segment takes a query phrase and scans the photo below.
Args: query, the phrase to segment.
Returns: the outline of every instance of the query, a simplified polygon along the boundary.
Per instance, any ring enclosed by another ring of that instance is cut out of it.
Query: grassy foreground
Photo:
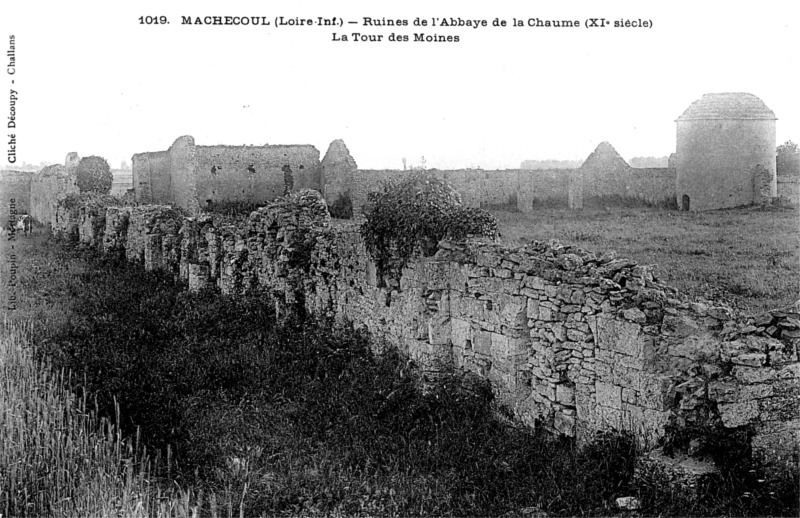
[[[543,512],[553,515],[608,515],[614,513],[613,498],[638,494],[630,484],[636,452],[628,437],[603,436],[592,446],[578,451],[570,441],[552,439],[499,421],[488,389],[454,376],[430,393],[417,391],[410,365],[393,353],[371,354],[367,337],[310,323],[278,325],[262,296],[227,298],[212,294],[190,295],[164,277],[66,248],[40,236],[20,244],[18,308],[6,316],[16,322],[36,321],[31,333],[35,346],[24,358],[42,361],[18,379],[54,368],[73,372],[72,380],[48,375],[41,385],[64,396],[50,399],[47,407],[56,415],[71,411],[77,400],[63,386],[91,394],[101,415],[113,418],[119,408],[119,425],[95,435],[102,446],[58,450],[66,434],[44,436],[39,451],[62,451],[55,465],[73,471],[98,451],[111,483],[97,489],[93,500],[74,511],[61,513],[55,496],[32,507],[2,481],[0,493],[8,496],[8,515],[94,515],[114,512],[92,507],[99,502],[120,502],[120,488],[141,501],[119,515],[178,515],[196,510],[203,515],[318,515],[481,516]],[[753,486],[753,477],[729,473],[696,504],[690,504],[666,488],[653,484],[640,491],[645,514],[686,515],[796,515],[797,493]],[[163,452],[157,468],[120,439],[138,435],[149,451]],[[18,440],[3,436],[2,473],[23,454]],[[41,391],[22,381],[4,385],[20,399],[34,401]],[[12,425],[28,434],[39,433],[39,425],[10,410]],[[37,492],[53,492],[51,479],[37,475],[29,478]],[[74,437],[91,436],[96,423],[73,432]],[[94,484],[71,479],[76,492]],[[192,491],[163,496],[177,485]]]
[[[96,408],[89,408],[85,392],[81,398],[67,388],[73,384],[45,360],[36,360],[28,339],[30,331],[6,321],[0,333],[0,516],[57,516],[61,517],[112,516],[155,516],[162,517],[187,516],[197,501],[190,493],[171,487],[162,490],[153,477],[156,470],[145,451],[123,438],[118,425],[98,416]]]
[[[790,305],[800,299],[800,213],[798,209],[774,206],[766,208],[743,208],[694,213],[650,208],[625,208],[611,207],[607,210],[587,209],[579,212],[562,209],[543,209],[530,213],[496,212],[503,241],[511,245],[520,246],[532,240],[547,241],[551,239],[595,251],[616,250],[620,256],[632,258],[641,264],[655,264],[658,278],[690,297],[724,301],[752,315],[768,310]]]

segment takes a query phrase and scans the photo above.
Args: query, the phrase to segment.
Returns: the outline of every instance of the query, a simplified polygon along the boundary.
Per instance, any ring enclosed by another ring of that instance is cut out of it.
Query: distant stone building
[[[231,202],[264,203],[282,195],[285,190],[298,190],[304,188],[320,189],[320,153],[313,145],[223,146],[196,146],[192,136],[184,136],[177,139],[168,150],[135,154],[132,158],[132,178],[136,201],[141,203],[172,204],[194,212],[213,203]]]
[[[631,167],[608,142],[601,142],[578,169],[569,170],[569,191],[568,204],[571,209],[580,209],[585,207],[613,205],[625,200],[665,207],[674,206],[675,192],[675,169],[671,167],[655,167],[641,168]]]
[[[776,116],[757,96],[747,93],[711,93],[704,96],[690,105],[677,120],[676,181],[677,200],[682,210],[700,211],[740,206],[764,202],[777,196],[776,163]]]
[[[345,144],[342,140],[338,139],[331,143],[321,163],[322,177],[321,181],[322,193],[328,205],[335,203],[339,197],[344,196],[350,197],[353,184],[353,177],[358,168],[356,163]]]

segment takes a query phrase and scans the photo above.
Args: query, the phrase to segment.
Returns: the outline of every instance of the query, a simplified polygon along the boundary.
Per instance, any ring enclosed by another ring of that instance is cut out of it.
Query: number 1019
[[[156,24],[167,24],[169,23],[166,16],[140,16],[138,19],[140,24],[145,24],[149,25]]]

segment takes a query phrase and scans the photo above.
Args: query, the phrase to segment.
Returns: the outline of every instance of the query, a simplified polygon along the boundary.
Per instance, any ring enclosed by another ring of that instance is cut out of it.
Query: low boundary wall
[[[490,381],[496,397],[525,423],[584,440],[599,430],[629,430],[645,445],[655,445],[671,430],[697,427],[748,431],[754,455],[777,469],[797,465],[800,430],[800,312],[798,308],[768,313],[749,320],[736,319],[727,307],[688,301],[653,277],[651,269],[610,253],[598,254],[552,242],[512,249],[486,241],[441,242],[436,256],[414,260],[402,273],[398,290],[379,286],[374,263],[370,260],[356,222],[332,222],[320,193],[304,189],[239,219],[203,214],[191,218],[168,206],[107,207],[71,211],[64,224],[78,229],[78,240],[109,252],[123,253],[149,270],[164,269],[188,284],[190,290],[213,288],[232,296],[259,288],[271,292],[280,312],[299,306],[312,315],[362,327],[402,351],[430,375],[446,369],[466,369]]]

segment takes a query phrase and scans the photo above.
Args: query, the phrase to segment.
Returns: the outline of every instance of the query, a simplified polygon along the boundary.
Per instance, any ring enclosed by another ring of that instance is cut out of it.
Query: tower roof
[[[766,120],[776,120],[774,112],[767,107],[762,100],[753,94],[738,92],[732,93],[716,93],[704,94],[702,98],[692,103],[676,121],[689,120],[745,119]]]

